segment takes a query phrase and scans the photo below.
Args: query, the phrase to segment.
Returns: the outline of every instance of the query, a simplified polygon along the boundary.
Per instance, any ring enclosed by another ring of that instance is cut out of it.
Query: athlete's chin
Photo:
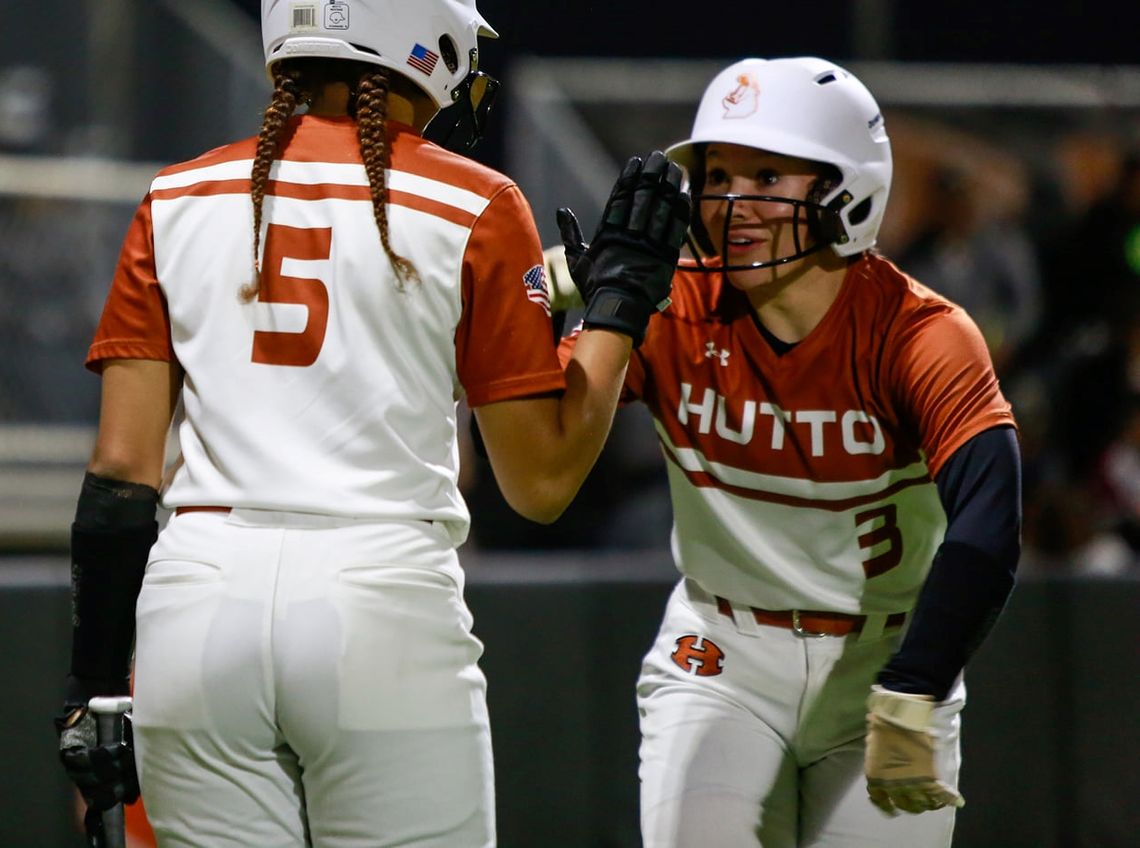
[[[745,293],[775,283],[779,278],[778,266],[772,267],[743,270],[727,271],[726,276],[729,283],[735,288]]]

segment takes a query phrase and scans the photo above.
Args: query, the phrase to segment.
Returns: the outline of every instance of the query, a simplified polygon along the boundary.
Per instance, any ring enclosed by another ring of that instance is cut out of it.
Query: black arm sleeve
[[[153,487],[109,479],[89,473],[84,478],[71,534],[72,606],[72,646],[70,671],[65,699],[68,704],[83,704],[90,696],[126,694],[129,689],[130,662],[135,629],[135,604],[150,550],[157,536],[156,514],[158,494]]]
[[[945,537],[935,556],[901,646],[880,673],[877,682],[894,691],[931,695],[943,701],[967,662],[995,623],[1011,592],[1020,551],[1021,511],[1021,459],[1014,429],[1001,427],[981,432],[956,451],[935,480],[948,521]]]

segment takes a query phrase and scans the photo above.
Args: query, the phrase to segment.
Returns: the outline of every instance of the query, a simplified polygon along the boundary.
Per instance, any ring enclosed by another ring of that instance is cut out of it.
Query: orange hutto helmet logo
[[[736,77],[734,88],[722,98],[722,104],[725,109],[724,117],[735,119],[745,118],[755,113],[758,107],[758,101],[760,90],[757,81],[749,74],[741,74]]]

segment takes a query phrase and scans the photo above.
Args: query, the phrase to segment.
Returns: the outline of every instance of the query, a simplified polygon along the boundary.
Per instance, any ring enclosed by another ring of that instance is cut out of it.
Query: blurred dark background
[[[815,0],[809,3],[749,4],[735,0],[707,5],[676,0],[647,3],[572,2],[568,0],[522,3],[512,0],[478,0],[478,8],[502,38],[486,51],[488,68],[513,55],[528,54],[559,56],[721,57],[772,53],[826,55],[835,59],[890,58],[905,61],[942,62],[1089,63],[1126,64],[1136,61],[1136,32],[1140,22],[1140,9],[1131,4],[1061,0],[1046,4],[1017,0],[964,0],[950,4],[906,2],[899,0]],[[872,30],[881,30],[881,55],[864,54]],[[253,19],[260,15],[258,0],[234,0]]]
[[[482,0],[478,8],[502,37],[483,46],[483,68],[504,77],[518,57],[657,57],[730,59],[753,55],[822,55],[837,61],[878,60],[933,63],[948,62],[1115,65],[1136,63],[1140,4],[964,0],[950,5],[893,0],[819,0],[809,3],[720,3],[709,6],[678,0],[638,3]],[[229,96],[210,67],[187,63],[195,49],[188,39],[170,39],[170,18],[186,18],[185,4],[161,0],[139,4],[136,0],[42,0],[31,7],[16,0],[2,0],[8,21],[0,31],[1,65],[36,64],[50,69],[54,77],[53,126],[58,132],[99,118],[88,113],[121,97],[134,104],[129,121],[146,123],[133,138],[129,155],[143,160],[176,160],[201,153],[202,134],[180,125],[178,113],[195,116],[194,104]],[[229,11],[256,22],[260,8],[257,0],[199,0],[198,27],[226,20]],[[502,166],[501,138],[492,133],[475,157]],[[88,47],[93,31],[107,32],[108,47],[95,54]],[[120,73],[127,76],[121,94],[106,91]],[[173,112],[167,122],[149,121],[155,109]],[[98,97],[86,96],[93,87],[105,91]],[[231,50],[240,52],[243,43],[234,39]]]
[[[824,0],[812,3],[479,1],[480,10],[502,37],[483,44],[482,67],[505,84],[485,141],[471,155],[519,180],[549,244],[554,205],[570,201],[587,224],[626,155],[683,138],[704,85],[719,67],[744,56],[820,55],[856,69],[884,107],[897,167],[879,247],[905,270],[964,305],[982,329],[1021,428],[1026,510],[1020,590],[972,669],[963,784],[971,804],[961,813],[958,843],[963,848],[1115,848],[1136,844],[1136,729],[1116,705],[1135,701],[1140,548],[1140,3]],[[97,415],[99,383],[81,367],[128,222],[156,169],[256,131],[269,89],[262,62],[257,0],[0,0],[0,535],[0,669],[18,688],[1,715],[4,749],[20,767],[0,778],[0,848],[78,844],[50,722],[67,647],[67,534]],[[667,550],[671,513],[662,459],[643,407],[620,410],[608,446],[573,506],[549,528],[522,521],[503,503],[487,465],[465,441],[462,486],[473,513],[472,536],[462,551],[478,633],[487,643],[504,846],[628,846],[636,842],[636,716],[630,692],[674,575]]]

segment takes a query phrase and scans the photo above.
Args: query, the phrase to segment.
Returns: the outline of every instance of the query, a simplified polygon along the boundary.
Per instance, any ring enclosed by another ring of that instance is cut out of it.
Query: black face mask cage
[[[816,202],[785,197],[764,195],[701,194],[694,197],[693,222],[685,241],[697,265],[697,270],[708,273],[724,271],[742,271],[774,267],[802,259],[836,243],[845,243],[848,239],[843,230],[838,210],[851,201],[851,195],[844,191],[827,206]],[[739,201],[777,203],[793,206],[791,224],[795,252],[789,256],[747,264],[725,264],[715,267],[707,266],[702,259],[702,254],[710,251],[702,250],[701,243],[706,242],[709,249],[713,246],[700,218],[700,204],[706,202],[728,202],[721,232],[721,245],[727,245],[734,206]],[[806,224],[813,243],[806,246],[800,240],[800,223]],[[701,228],[695,236],[693,231],[695,227]]]
[[[487,119],[501,85],[498,80],[481,71],[473,70],[452,92],[453,103],[440,111],[430,120],[423,132],[424,138],[454,152],[465,153],[473,149],[484,136]],[[483,81],[483,92],[477,104],[473,101],[472,90],[477,81]],[[476,51],[472,49],[471,66],[475,67]]]

